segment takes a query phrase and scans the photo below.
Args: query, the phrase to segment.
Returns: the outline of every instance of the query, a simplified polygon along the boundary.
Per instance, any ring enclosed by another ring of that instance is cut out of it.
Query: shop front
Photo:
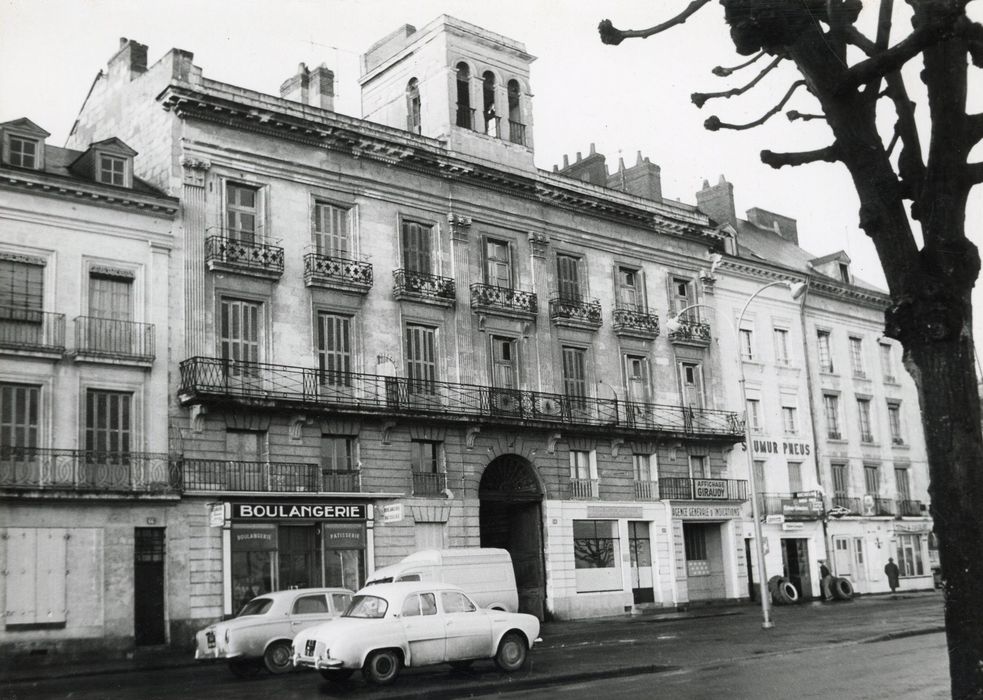
[[[742,517],[742,506],[737,504],[673,503],[671,507],[673,539],[683,546],[676,545],[676,581],[678,589],[678,603],[739,598],[743,595],[737,587],[739,563],[734,554],[738,537],[735,522]]]
[[[827,559],[822,518],[824,508],[822,496],[819,492],[804,492],[775,498],[767,498],[765,522],[761,525],[765,544],[766,568],[768,577],[781,576],[794,586],[801,600],[821,597],[819,561]]]

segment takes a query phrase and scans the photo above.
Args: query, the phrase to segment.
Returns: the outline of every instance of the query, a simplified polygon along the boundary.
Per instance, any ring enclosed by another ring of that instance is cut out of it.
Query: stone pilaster
[[[533,345],[527,348],[526,356],[531,365],[539,369],[538,386],[529,387],[539,391],[555,392],[557,388],[554,384],[554,368],[551,360],[552,346],[552,329],[549,318],[549,238],[544,232],[529,231],[528,238],[530,248],[533,291],[537,294],[538,312],[535,328],[535,336],[524,340]]]
[[[471,226],[471,218],[448,212],[448,221],[451,231],[451,239],[455,279],[458,286],[458,307],[455,314],[455,330],[459,345],[457,349],[459,374],[457,381],[464,383],[479,383],[476,371],[476,353],[481,349],[474,346],[474,319],[470,307],[470,298],[471,270],[470,266]],[[472,343],[471,347],[464,346]]]
[[[185,347],[184,358],[196,356],[214,356],[214,349],[207,342],[207,320],[214,312],[208,307],[206,297],[206,267],[204,259],[205,254],[206,220],[205,186],[206,174],[211,164],[205,160],[183,157],[180,162],[183,167],[183,182],[182,195],[184,238],[184,283],[183,287]]]

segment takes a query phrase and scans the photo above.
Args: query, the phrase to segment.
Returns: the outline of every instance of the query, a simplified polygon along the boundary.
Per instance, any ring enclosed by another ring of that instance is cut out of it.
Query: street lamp
[[[789,289],[793,300],[797,300],[806,290],[806,284],[802,282],[792,282],[788,280],[776,280],[762,286],[747,298],[739,315],[736,327],[728,321],[734,333],[737,349],[740,384],[740,398],[745,414],[744,431],[745,447],[756,549],[756,557],[759,576],[759,595],[762,611],[762,629],[771,629],[774,625],[770,613],[770,600],[767,588],[767,578],[764,555],[763,538],[754,472],[753,457],[751,447],[750,426],[746,413],[747,408],[746,383],[739,331],[745,314],[751,302],[766,289],[777,286],[784,286]],[[666,320],[666,330],[672,332],[679,329],[682,324],[679,319],[684,312],[701,307],[716,310],[715,308],[704,304],[692,304],[677,311],[675,315]]]

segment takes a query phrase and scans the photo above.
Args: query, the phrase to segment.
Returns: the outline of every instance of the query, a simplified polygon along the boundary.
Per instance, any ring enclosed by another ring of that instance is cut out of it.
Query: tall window
[[[760,432],[762,428],[761,421],[760,399],[747,399],[747,409],[749,425],[753,432]]]
[[[695,524],[684,528],[684,550],[687,563],[687,567],[689,575],[709,575],[708,552],[705,527]]]
[[[695,363],[683,362],[680,366],[682,389],[684,405],[691,409],[702,409],[704,405],[704,400],[702,374],[702,369],[700,364]]]
[[[492,385],[497,388],[514,389],[518,384],[517,375],[516,348],[516,342],[514,338],[499,336],[492,336],[491,340],[492,348]]]
[[[484,133],[490,136],[499,137],[499,121],[496,109],[496,83],[495,76],[491,71],[486,71],[482,77],[483,113],[484,129]]]
[[[39,408],[40,386],[9,383],[0,383],[0,446],[27,448],[38,447],[40,425]]]
[[[924,568],[922,556],[921,536],[915,534],[897,535],[897,557],[900,576],[920,576],[924,575]]]
[[[39,141],[32,139],[28,139],[13,135],[8,136],[9,149],[8,154],[8,163],[13,166],[34,169],[38,169],[38,163]]]
[[[849,267],[847,263],[840,262],[838,266],[841,281],[845,283],[850,283]]]
[[[352,317],[329,313],[318,313],[317,339],[318,359],[321,383],[326,385],[351,386],[352,358]]]
[[[98,180],[100,183],[118,186],[126,186],[126,159],[121,157],[108,154],[99,154],[98,159]]]
[[[864,464],[864,472],[866,493],[876,497],[879,495],[880,488],[879,473],[879,469],[878,465]]]
[[[819,330],[817,333],[817,340],[819,363],[820,371],[826,373],[833,373],[833,366],[830,343],[830,333],[827,331]]]
[[[894,470],[897,496],[898,500],[905,501],[911,501],[909,474],[908,468],[900,468],[896,467]]]
[[[831,466],[834,498],[847,498],[849,488],[848,471],[848,465],[844,463],[833,463]]]
[[[411,443],[411,463],[412,471],[416,473],[436,474],[440,472],[440,464],[439,455],[441,442],[437,441],[413,440]]]
[[[745,361],[753,361],[754,357],[753,346],[753,334],[752,330],[743,328],[739,330],[740,346],[741,358]]]
[[[857,403],[859,420],[860,436],[862,442],[871,443],[874,441],[871,425],[870,399],[866,398],[858,398]]]
[[[508,114],[508,118],[510,122],[510,142],[525,145],[525,136],[523,124],[521,105],[521,90],[519,82],[514,79],[510,79],[507,84]]]
[[[40,322],[40,312],[43,307],[43,279],[44,267],[40,265],[11,260],[0,259],[0,319]]]
[[[849,339],[851,365],[854,376],[862,378],[866,376],[865,368],[863,360],[863,351],[862,338],[851,336]]]
[[[436,392],[437,367],[436,352],[436,328],[425,326],[409,324],[406,328],[406,370],[410,393],[419,393],[432,394]]]
[[[775,328],[774,333],[775,358],[776,364],[788,366],[790,360],[789,353],[789,332],[787,329]]]
[[[406,271],[431,275],[433,270],[432,261],[432,226],[412,221],[402,221],[402,244],[403,264]]]
[[[901,445],[904,443],[902,433],[900,404],[891,400],[887,405],[887,408],[892,444]]]
[[[895,383],[897,380],[894,371],[892,352],[891,344],[886,343],[879,343],[882,372],[883,376],[883,381],[887,383]]]
[[[689,458],[690,478],[709,478],[710,476],[708,461],[707,457],[703,455],[690,455]]]
[[[131,451],[132,424],[131,407],[132,393],[90,389],[86,393],[85,424],[85,449],[90,452],[111,453],[127,453]]]
[[[782,407],[783,425],[785,433],[788,434],[793,435],[798,433],[798,426],[797,409],[795,406],[783,405]]]
[[[689,279],[678,277],[673,277],[670,282],[671,288],[671,293],[670,306],[680,317],[680,321],[694,322],[698,321],[699,317],[698,310],[694,309],[684,312],[681,310],[695,303],[695,295],[693,291],[692,283]]]
[[[313,234],[314,252],[323,256],[347,258],[352,257],[351,234],[351,218],[349,209],[325,202],[315,202],[313,210]]]
[[[838,396],[834,394],[823,394],[824,414],[827,427],[827,437],[831,439],[841,439],[839,420]]]
[[[238,362],[256,363],[260,360],[259,328],[262,304],[257,302],[231,299],[222,299],[220,305],[220,354],[222,359]],[[241,368],[233,365],[232,372],[237,374],[241,371],[247,374],[251,371],[249,367]]]
[[[586,349],[570,347],[562,347],[562,363],[564,394],[572,399],[572,404],[580,408],[584,407],[586,403],[584,399],[587,395],[586,366]]]
[[[570,479],[597,479],[597,474],[596,461],[591,451],[583,450],[571,450],[569,454]]]
[[[505,288],[512,288],[513,284],[511,249],[507,241],[487,239],[485,251],[486,263],[486,283],[495,286]]]
[[[647,403],[649,399],[649,373],[648,358],[642,355],[626,354],[624,358],[628,401]]]
[[[802,473],[802,462],[788,462],[787,466],[788,470],[788,480],[790,492],[795,493],[799,492],[803,490]]]
[[[637,270],[625,267],[619,267],[617,271],[618,297],[617,302],[619,307],[630,309],[639,309],[643,307],[640,286],[639,272]]]
[[[120,321],[131,321],[133,316],[132,299],[132,291],[133,283],[132,279],[92,273],[89,279],[89,315],[95,318],[108,319]]]
[[[407,128],[411,133],[421,134],[421,104],[418,80],[415,78],[411,78],[406,87],[407,111]]]
[[[465,128],[473,129],[474,127],[470,93],[470,71],[469,66],[462,62],[457,65],[456,79],[457,97],[457,103],[456,126]]]
[[[634,480],[640,482],[653,481],[657,481],[657,467],[653,468],[655,455],[634,453],[632,456]]]
[[[239,183],[226,182],[226,224],[228,237],[246,243],[254,243],[258,232],[259,212],[259,192],[257,188],[244,185]]]
[[[580,258],[568,255],[559,254],[556,256],[557,268],[557,286],[559,297],[565,300],[579,301],[582,297],[579,270],[580,262]]]
[[[346,472],[355,470],[354,452],[355,438],[351,436],[321,435],[321,468],[323,472]]]

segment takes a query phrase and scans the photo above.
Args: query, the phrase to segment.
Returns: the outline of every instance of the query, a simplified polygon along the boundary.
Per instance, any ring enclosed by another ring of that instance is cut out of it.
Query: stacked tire
[[[841,577],[834,577],[830,585],[831,591],[835,600],[851,600],[854,595],[854,590],[852,584],[848,579]]]
[[[795,587],[787,578],[780,576],[774,576],[769,581],[769,591],[771,595],[772,602],[776,605],[785,605],[794,604],[799,601],[799,592]]]

